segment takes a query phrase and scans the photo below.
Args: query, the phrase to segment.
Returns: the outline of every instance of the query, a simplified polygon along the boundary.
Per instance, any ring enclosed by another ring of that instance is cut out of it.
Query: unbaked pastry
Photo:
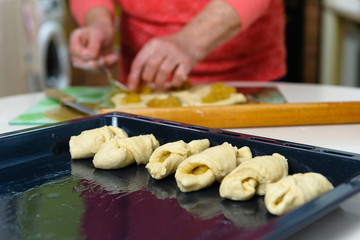
[[[115,136],[117,136],[120,138],[127,138],[128,136],[126,132],[122,129],[118,127],[110,126],[104,126],[102,127],[84,131],[79,135],[71,137],[69,142],[71,158],[74,159],[89,158],[94,156],[98,151],[103,144],[108,141]]]
[[[236,155],[237,161],[237,165],[239,165],[245,161],[253,158],[252,152],[251,151],[249,147],[245,146],[237,150]]]
[[[152,133],[147,135],[141,135],[127,138],[123,138],[115,137],[111,139],[101,147],[94,157],[93,163],[96,168],[105,169],[116,169],[124,167],[136,162],[138,164],[147,164],[151,155],[155,149],[159,146],[159,143]]]
[[[242,103],[246,102],[246,97],[241,93],[233,93],[229,95],[229,98],[224,99],[208,103],[202,101],[202,98],[208,95],[212,90],[212,85],[215,85],[216,83],[214,84],[205,84],[196,86],[191,89],[180,91],[172,92],[171,95],[179,98],[182,105],[183,106],[197,106],[218,105],[230,105]]]
[[[153,153],[150,158],[149,162],[146,166],[151,176],[156,179],[162,179],[175,172],[179,164],[188,157],[194,154],[201,152],[209,147],[210,143],[208,139],[203,139],[201,140],[194,140],[187,144],[182,140],[165,144],[157,148]]]
[[[228,98],[218,100],[213,102],[207,103],[202,101],[202,98],[208,95],[212,90],[212,86],[218,84],[218,82],[214,84],[203,84],[195,86],[189,89],[178,91],[161,92],[143,93],[139,95],[141,99],[140,102],[132,103],[124,103],[124,99],[127,93],[119,93],[113,96],[111,100],[114,104],[116,108],[136,108],[147,107],[147,103],[151,100],[157,99],[161,100],[166,99],[170,97],[175,97],[178,99],[182,106],[192,106],[223,105],[227,105],[238,104],[246,102],[246,98],[244,94],[235,92],[230,94]],[[225,84],[220,83],[221,85]]]
[[[125,108],[123,107],[130,108],[146,108],[147,106],[147,102],[153,99],[165,99],[169,97],[169,95],[165,93],[160,93],[156,92],[158,93],[141,94],[139,95],[141,100],[140,102],[132,103],[123,103],[123,99],[124,99],[127,93],[119,93],[115,95],[111,98],[112,103],[114,103],[115,107],[118,108]]]
[[[288,167],[287,160],[281,154],[274,153],[271,157],[270,155],[264,156],[258,156],[252,159],[247,160],[242,163],[235,169],[224,178],[220,186],[220,196],[224,198],[235,200],[247,200],[256,194],[261,195],[265,195],[266,186],[267,184],[275,182],[283,178],[288,175]]]
[[[209,186],[212,185],[215,180],[219,182],[230,172],[236,167],[237,163],[236,154],[237,148],[232,146],[231,144],[225,142],[221,145],[215,146],[207,149],[200,153],[191,156],[183,161],[178,167],[175,174],[176,181],[179,188],[182,192],[187,192],[196,191]]]
[[[275,215],[281,215],[286,213],[296,208],[297,208],[322,194],[329,191],[333,189],[333,185],[322,175],[318,173],[310,172],[305,174],[300,173],[288,176],[275,183],[269,184],[267,187],[265,198],[265,205],[269,212]]]

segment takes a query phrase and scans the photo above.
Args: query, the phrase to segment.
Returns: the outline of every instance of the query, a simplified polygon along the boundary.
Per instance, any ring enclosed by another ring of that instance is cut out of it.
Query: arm
[[[155,38],[144,45],[144,46],[133,61],[128,81],[130,89],[136,89],[141,80],[150,82],[153,81],[158,87],[162,87],[169,76],[173,75],[172,84],[178,86],[187,79],[189,73],[196,63],[204,58],[217,47],[233,37],[240,32],[241,26],[239,15],[230,4],[222,0],[213,0],[196,16],[178,32],[172,35],[160,38]]]
[[[179,32],[174,35],[179,38],[182,43],[191,42],[188,46],[182,46],[188,49],[189,52],[193,52],[193,54],[197,60],[201,60],[217,47],[226,41],[230,39],[240,32],[241,26],[239,15],[237,13],[228,3],[222,0],[213,0]]]

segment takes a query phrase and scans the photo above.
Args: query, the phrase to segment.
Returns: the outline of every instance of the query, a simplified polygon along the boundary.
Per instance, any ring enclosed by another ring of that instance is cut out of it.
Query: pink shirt
[[[286,55],[284,33],[285,21],[284,10],[282,0],[224,0],[232,6],[240,16],[242,27],[241,33],[214,50],[202,61],[197,64],[189,75],[193,82],[206,82],[244,80],[269,81],[283,77],[286,73]],[[168,35],[177,31],[197,14],[211,0],[118,0],[122,10],[121,23],[121,34],[122,38],[121,49],[123,64],[123,80],[128,75],[132,61],[136,54],[147,41],[154,37]],[[108,8],[110,12],[114,12],[113,0],[71,0],[71,8],[74,16],[80,25],[84,25],[85,14],[91,7],[100,6]]]

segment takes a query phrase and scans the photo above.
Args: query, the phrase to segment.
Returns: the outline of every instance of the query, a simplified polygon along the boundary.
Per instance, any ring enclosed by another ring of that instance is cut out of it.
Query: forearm
[[[103,7],[94,7],[87,12],[85,16],[85,25],[89,26],[90,25],[99,24],[113,26],[114,22],[112,14],[111,14],[107,8]]]
[[[239,33],[241,29],[240,17],[230,4],[222,0],[213,0],[181,30],[176,34],[178,39],[180,39],[180,43],[188,43],[183,47],[190,48],[186,50],[192,53],[198,61],[204,58],[212,51],[219,46]]]

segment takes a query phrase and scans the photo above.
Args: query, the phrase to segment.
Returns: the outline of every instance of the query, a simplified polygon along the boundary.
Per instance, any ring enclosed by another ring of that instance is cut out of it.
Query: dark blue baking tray
[[[109,113],[26,130],[0,134],[0,239],[7,239],[239,239],[284,239],[338,207],[339,203],[360,191],[360,155],[307,145],[185,124],[121,113]],[[208,138],[212,146],[228,142],[238,147],[249,146],[255,156],[271,154],[275,152],[282,154],[288,159],[290,173],[315,171],[324,175],[336,186],[333,190],[304,205],[300,208],[281,217],[273,216],[267,212],[262,197],[255,197],[248,201],[238,202],[221,199],[218,193],[219,183],[197,192],[182,193],[178,190],[173,175],[161,181],[152,179],[143,165],[139,166],[133,165],[119,170],[100,170],[93,167],[91,159],[71,160],[69,152],[68,142],[71,136],[80,134],[84,130],[100,127],[106,125],[120,126],[131,136],[153,133],[161,144],[182,139],[186,142],[196,139]]]

